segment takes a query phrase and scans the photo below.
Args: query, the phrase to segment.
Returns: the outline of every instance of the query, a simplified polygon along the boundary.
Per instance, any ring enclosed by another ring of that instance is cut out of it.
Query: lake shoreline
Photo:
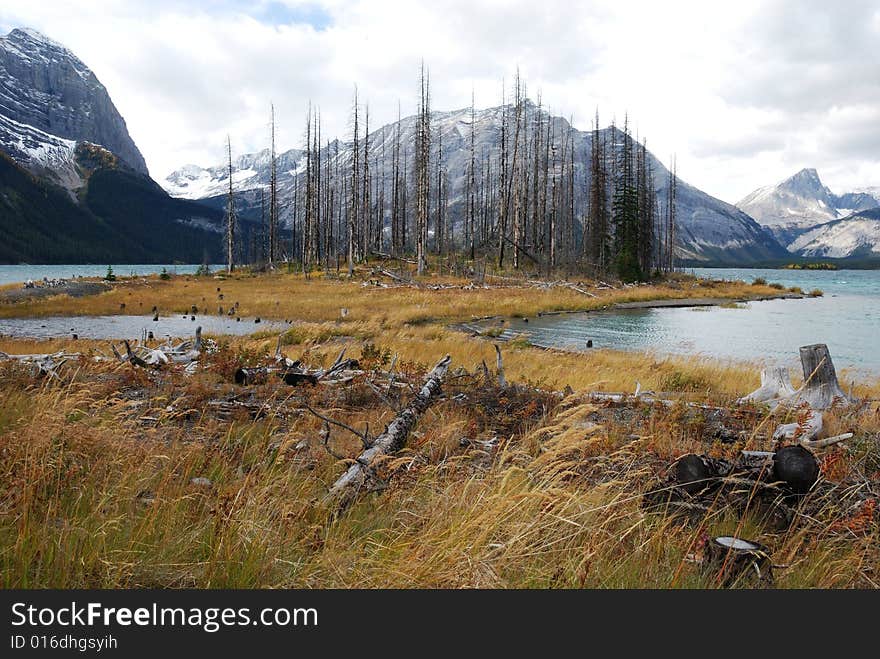
[[[709,307],[737,304],[745,304],[751,302],[777,300],[799,300],[810,297],[802,294],[787,293],[783,294],[745,296],[737,298],[712,297],[696,298],[658,298],[658,299],[616,303],[590,309],[579,309],[544,311],[537,312],[535,317],[543,317],[576,314],[586,314],[619,310],[632,310],[662,308],[676,308]],[[473,318],[469,323],[452,323],[451,328],[469,332],[475,331],[472,323],[525,318],[521,316],[506,316],[498,314]]]

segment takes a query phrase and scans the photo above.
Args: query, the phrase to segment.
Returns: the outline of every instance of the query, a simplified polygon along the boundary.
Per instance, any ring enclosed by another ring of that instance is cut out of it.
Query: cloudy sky
[[[108,89],[157,180],[185,163],[208,165],[221,161],[227,132],[237,153],[266,147],[270,101],[276,104],[279,148],[300,146],[308,100],[320,106],[326,134],[347,135],[353,85],[369,105],[374,128],[396,118],[399,100],[405,115],[416,111],[419,59],[430,67],[434,109],[452,109],[469,105],[472,87],[479,108],[500,104],[503,78],[509,82],[518,65],[531,93],[541,90],[544,102],[585,130],[597,105],[604,121],[627,112],[652,151],[664,161],[676,153],[681,177],[714,195],[733,203],[756,187],[775,182],[804,167],[815,167],[833,191],[880,184],[880,4],[875,0],[773,0],[632,2],[608,0],[572,3],[568,0],[312,0],[196,0],[184,3],[177,0],[0,0],[0,31],[26,24],[65,44],[90,66]]]

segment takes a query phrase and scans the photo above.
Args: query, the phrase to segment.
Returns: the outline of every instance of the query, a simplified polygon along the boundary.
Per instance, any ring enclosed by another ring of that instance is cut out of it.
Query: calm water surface
[[[256,323],[254,318],[242,318],[240,322],[225,316],[197,316],[194,321],[187,315],[160,317],[158,321],[153,321],[151,316],[125,315],[102,316],[23,318],[0,318],[0,335],[42,339],[70,337],[76,333],[80,338],[101,339],[132,339],[141,337],[143,331],[153,332],[154,338],[161,339],[167,337],[184,338],[193,336],[196,326],[201,326],[204,334],[225,335],[245,335],[261,331],[275,331],[285,327],[286,323],[264,321]]]
[[[880,271],[804,271],[737,269],[696,269],[694,273],[703,277],[750,281],[757,277],[789,286],[800,286],[803,290],[822,289],[825,297],[799,300],[777,300],[749,303],[740,309],[714,307],[609,311],[530,318],[528,322],[513,319],[504,335],[508,338],[523,332],[537,345],[586,350],[586,340],[593,340],[593,347],[701,356],[733,360],[759,361],[798,367],[798,346],[820,342],[827,343],[838,370],[847,369],[855,376],[880,377]]]
[[[48,279],[71,279],[77,277],[103,277],[107,272],[108,264],[102,265],[0,265],[0,285],[27,281],[29,279],[40,282],[44,277]],[[186,264],[128,264],[120,265],[112,264],[113,270],[117,276],[126,276],[145,275],[158,273],[165,269],[172,274],[192,274],[198,269],[200,265]],[[223,266],[210,266],[212,270],[222,269]]]
[[[748,303],[742,310],[716,307],[609,311],[530,318],[528,323],[514,318],[504,336],[509,338],[523,332],[537,345],[585,350],[587,340],[592,340],[594,348],[609,348],[783,364],[797,368],[797,347],[816,342],[827,343],[838,369],[848,369],[855,375],[880,377],[880,270],[807,271],[766,269],[697,269],[689,271],[701,277],[751,281],[757,277],[808,291],[819,287],[825,296],[800,300],[778,300]],[[157,337],[189,337],[199,324],[207,334],[247,334],[257,331],[279,329],[279,324],[244,319],[240,322],[219,316],[179,317],[165,317],[154,323],[149,316],[107,316],[70,318],[0,319],[0,335],[41,338],[64,337],[75,333],[84,338],[138,338],[145,327]],[[56,266],[0,266],[0,283],[77,276],[103,276],[107,266]],[[117,275],[160,273],[163,267],[176,275],[195,272],[197,265],[114,265]]]
[[[264,321],[255,324],[255,318],[242,318],[240,322],[226,316],[197,316],[194,322],[190,316],[165,316],[154,322],[152,316],[122,315],[113,316],[26,318],[0,319],[0,335],[41,339],[70,337],[75,334],[82,338],[101,339],[131,339],[140,337],[144,329],[153,332],[155,339],[167,337],[184,338],[193,335],[196,326],[201,326],[206,334],[244,335],[260,331],[280,329],[284,324]],[[39,282],[45,279],[73,279],[79,277],[103,277],[107,272],[107,265],[0,265],[0,285],[23,282],[29,279]],[[113,264],[112,268],[117,277],[138,276],[160,273],[165,270],[172,275],[193,274],[201,266],[197,264]],[[212,271],[220,270],[224,266],[210,265]]]

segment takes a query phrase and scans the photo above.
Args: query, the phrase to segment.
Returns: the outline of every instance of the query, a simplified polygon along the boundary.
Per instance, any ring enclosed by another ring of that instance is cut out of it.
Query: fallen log
[[[281,378],[288,386],[297,386],[304,383],[312,385],[316,385],[319,379],[318,376],[312,373],[293,370],[287,370],[280,373]]]
[[[21,364],[29,366],[32,370],[33,377],[46,377],[60,379],[57,370],[70,359],[80,358],[80,353],[68,353],[60,352],[52,354],[23,354],[17,355],[4,353],[0,352],[0,361],[16,361]]]
[[[681,489],[689,494],[696,494],[709,487],[713,480],[719,477],[718,468],[707,457],[691,453],[682,456],[676,460],[670,468],[670,476]]]
[[[408,285],[414,285],[418,287],[422,286],[418,282],[410,278],[403,277],[384,269],[374,269],[373,274],[379,276],[384,276],[389,278],[396,282]]]
[[[421,415],[431,404],[440,391],[442,381],[446,374],[452,357],[447,354],[432,370],[427,376],[421,389],[415,397],[388,425],[383,433],[370,442],[370,446],[361,453],[343,475],[339,477],[330,489],[324,500],[325,505],[341,510],[349,506],[373,475],[374,465],[384,456],[395,453],[404,447],[409,434]]]
[[[787,446],[776,451],[773,460],[772,476],[775,480],[783,482],[796,494],[802,495],[808,493],[818,479],[820,471],[819,463],[812,452],[802,446]]]

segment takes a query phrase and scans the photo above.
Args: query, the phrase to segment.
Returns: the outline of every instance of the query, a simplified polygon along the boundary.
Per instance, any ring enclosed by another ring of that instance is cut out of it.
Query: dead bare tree
[[[268,265],[273,266],[277,257],[278,241],[277,237],[278,223],[277,175],[277,161],[275,143],[275,118],[274,103],[272,103],[270,112],[271,116],[270,125],[270,174],[269,197],[268,240]]]
[[[348,242],[347,253],[349,277],[353,276],[355,259],[356,223],[358,216],[359,159],[358,136],[358,107],[357,88],[355,88],[353,107],[353,136],[351,182],[348,221]]]
[[[430,170],[429,166],[430,156],[430,110],[429,85],[423,61],[420,72],[420,96],[419,113],[416,134],[416,233],[417,275],[423,275],[427,267],[427,249]]]
[[[227,272],[233,272],[235,267],[235,256],[236,224],[232,158],[231,139],[227,134],[228,175],[228,188],[226,218],[226,246]]]

